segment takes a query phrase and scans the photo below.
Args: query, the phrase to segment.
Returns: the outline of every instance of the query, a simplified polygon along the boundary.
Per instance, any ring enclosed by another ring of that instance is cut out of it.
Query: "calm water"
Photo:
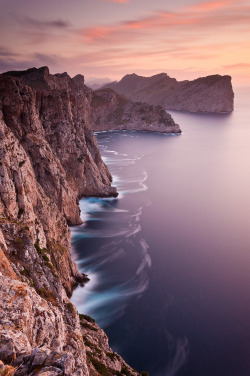
[[[236,91],[235,110],[234,114],[206,115],[171,112],[184,132],[179,136],[128,132],[115,132],[98,134],[97,138],[104,159],[111,171],[120,194],[118,199],[85,199],[81,201],[82,216],[85,220],[85,225],[72,229],[73,252],[80,270],[87,273],[92,280],[85,287],[77,289],[72,299],[80,312],[90,314],[107,331],[111,346],[125,358],[127,362],[139,371],[145,370],[154,376],[250,376],[250,147],[250,89]]]

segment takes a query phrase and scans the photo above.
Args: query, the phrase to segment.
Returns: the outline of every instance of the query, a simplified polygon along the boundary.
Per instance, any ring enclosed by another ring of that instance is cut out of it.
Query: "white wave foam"
[[[175,352],[174,357],[168,366],[166,372],[166,376],[175,376],[179,370],[183,365],[187,359],[187,358],[189,354],[189,344],[188,340],[185,336],[184,338],[179,338],[176,340],[175,347]]]
[[[152,261],[150,256],[148,253],[149,246],[146,241],[145,239],[141,239],[139,243],[141,245],[142,251],[142,259],[140,264],[136,272],[137,276],[138,275],[143,272],[145,272],[146,267],[147,268],[150,268],[152,264]]]

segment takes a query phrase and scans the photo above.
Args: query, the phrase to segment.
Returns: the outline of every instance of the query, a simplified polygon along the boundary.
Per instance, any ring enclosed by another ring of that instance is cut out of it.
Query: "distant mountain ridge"
[[[103,88],[110,88],[132,100],[144,102],[155,105],[161,105],[164,109],[169,110],[196,112],[232,112],[234,108],[234,95],[231,80],[231,76],[212,75],[200,78],[190,81],[178,81],[174,78],[169,77],[166,73],[162,73],[149,77],[140,76],[134,73],[126,75],[118,82],[114,82],[104,85]]]

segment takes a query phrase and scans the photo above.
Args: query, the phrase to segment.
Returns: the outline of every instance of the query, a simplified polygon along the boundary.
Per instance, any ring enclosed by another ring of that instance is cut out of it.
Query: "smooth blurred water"
[[[140,371],[145,370],[154,376],[250,376],[250,147],[250,89],[242,89],[236,90],[235,113],[214,115],[171,112],[175,120],[180,124],[183,134],[178,136],[135,132],[114,132],[97,134],[97,138],[103,157],[114,177],[114,183],[120,193],[118,199],[101,199],[93,198],[80,200],[84,225],[72,229],[73,253],[80,270],[88,274],[91,280],[85,287],[76,289],[72,299],[80,312],[92,315],[109,336],[111,346],[125,358],[127,362]]]

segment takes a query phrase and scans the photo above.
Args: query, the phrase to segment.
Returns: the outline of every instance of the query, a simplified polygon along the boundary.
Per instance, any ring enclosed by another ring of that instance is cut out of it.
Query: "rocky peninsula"
[[[196,79],[191,81],[178,81],[174,78],[169,77],[165,72],[151,77],[145,77],[134,74],[129,74],[125,76],[118,82],[107,83],[103,88],[110,88],[123,95],[129,99],[135,101],[141,101],[153,105],[160,105],[166,110],[170,110],[194,112],[232,112],[234,108],[234,95],[230,76],[213,75]]]
[[[91,126],[94,131],[121,130],[132,130],[149,131],[165,133],[181,133],[180,127],[174,121],[171,115],[166,112],[163,107],[150,105],[144,102],[134,102],[119,94],[112,90],[113,89],[101,89],[94,92],[91,103],[92,110],[91,117]]]
[[[119,96],[110,92],[95,93],[84,85],[84,76],[78,75],[71,79],[67,73],[51,75],[47,66],[39,69],[33,68],[26,71],[10,72],[0,75],[0,292],[1,300],[0,323],[0,371],[18,376],[49,376],[64,375],[79,376],[118,375],[135,376],[140,374],[131,368],[121,357],[109,348],[107,336],[96,324],[92,318],[78,312],[69,300],[73,290],[79,283],[83,284],[88,280],[87,276],[79,273],[70,253],[71,245],[70,225],[78,225],[82,223],[78,204],[80,197],[87,196],[116,197],[118,193],[115,187],[111,186],[112,177],[107,167],[102,160],[93,132],[103,123],[106,116],[110,113],[110,124],[116,125],[115,113],[119,112]],[[133,117],[151,116],[140,110],[147,111],[147,106],[126,101],[125,106],[126,111],[135,106]],[[164,116],[161,110],[150,107],[157,129],[169,118]],[[170,127],[179,132],[179,128],[170,121]],[[101,118],[97,126],[92,122]],[[124,106],[120,111],[124,113]]]

